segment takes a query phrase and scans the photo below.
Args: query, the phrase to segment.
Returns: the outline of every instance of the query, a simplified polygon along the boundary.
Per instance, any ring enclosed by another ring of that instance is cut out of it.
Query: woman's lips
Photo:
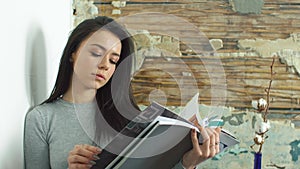
[[[105,80],[105,77],[101,74],[96,74],[96,79],[99,80]]]

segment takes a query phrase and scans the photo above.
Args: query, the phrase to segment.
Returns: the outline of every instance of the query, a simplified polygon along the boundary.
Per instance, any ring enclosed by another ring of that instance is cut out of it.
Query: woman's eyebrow
[[[91,44],[92,46],[96,46],[100,48],[101,48],[101,49],[106,51],[107,49],[101,45],[97,44]]]
[[[99,44],[91,44],[92,46],[96,46],[100,48],[105,51],[107,51],[107,49],[101,45]],[[120,57],[120,54],[115,52],[111,53],[116,56]]]

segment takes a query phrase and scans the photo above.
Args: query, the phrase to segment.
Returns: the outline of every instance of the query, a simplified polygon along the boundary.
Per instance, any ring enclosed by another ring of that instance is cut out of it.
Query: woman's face
[[[72,85],[80,86],[85,89],[98,89],[105,85],[109,80],[112,76],[114,72],[116,67],[116,63],[119,61],[121,52],[121,43],[118,37],[112,33],[108,31],[104,30],[99,30],[94,33],[86,40],[82,42],[76,53],[72,53],[73,65],[74,68]]]

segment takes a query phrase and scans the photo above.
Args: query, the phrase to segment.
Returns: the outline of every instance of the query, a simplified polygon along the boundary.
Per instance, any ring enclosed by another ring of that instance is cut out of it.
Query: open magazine
[[[96,164],[91,168],[96,169],[141,169],[139,168],[148,169],[158,168],[163,169],[170,169],[179,162],[184,154],[192,148],[192,143],[190,135],[190,130],[194,128],[198,132],[199,144],[203,141],[199,129],[186,119],[193,114],[189,111],[196,111],[196,115],[198,111],[197,107],[199,102],[195,99],[199,95],[195,95],[191,101],[187,105],[179,115],[183,114],[184,118],[155,102],[152,103],[127,125],[102,151],[99,155],[99,160],[96,160]],[[234,145],[240,143],[233,135],[222,129],[220,135],[220,152]],[[210,123],[212,123],[213,127],[218,126],[218,119],[214,116],[208,120],[209,118],[201,119],[200,114],[196,116],[201,125],[211,126]]]

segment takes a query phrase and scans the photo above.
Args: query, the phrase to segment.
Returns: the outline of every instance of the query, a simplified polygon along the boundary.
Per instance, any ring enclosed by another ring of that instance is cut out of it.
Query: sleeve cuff
[[[187,169],[183,167],[182,162],[183,161],[179,161],[172,169]]]
[[[182,164],[182,159],[172,168],[175,169],[186,169]]]
[[[182,162],[182,159],[171,169],[187,169],[183,166]],[[197,167],[193,168],[196,169],[196,168]]]

